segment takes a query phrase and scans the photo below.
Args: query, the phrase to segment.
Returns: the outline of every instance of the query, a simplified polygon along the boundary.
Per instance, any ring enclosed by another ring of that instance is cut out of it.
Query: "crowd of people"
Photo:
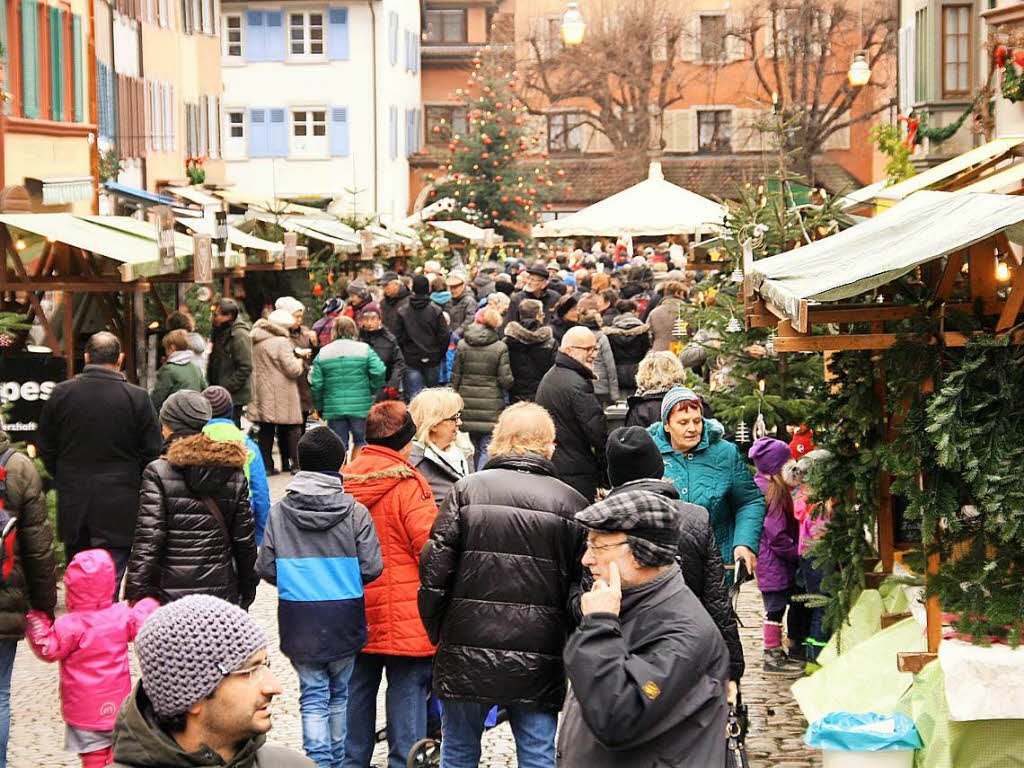
[[[669,344],[678,307],[694,284],[690,273],[660,275],[642,256],[620,266],[585,258],[570,272],[561,264],[484,263],[469,274],[428,262],[420,274],[351,281],[309,328],[303,303],[283,296],[251,325],[229,297],[214,304],[212,341],[207,345],[184,308],[168,318],[164,360],[151,393],[126,382],[118,337],[99,332],[86,344],[84,372],[54,389],[40,419],[39,452],[57,490],[57,535],[64,548],[67,613],[56,620],[55,555],[38,472],[0,436],[0,467],[8,465],[0,499],[18,520],[15,574],[0,584],[0,679],[9,681],[17,640],[25,631],[37,656],[59,663],[67,745],[87,766],[299,766],[368,768],[375,743],[376,697],[384,673],[390,768],[400,767],[439,709],[442,767],[477,766],[483,729],[497,706],[509,720],[520,766],[723,765],[727,717],[746,667],[728,591],[736,572],[756,573],[765,604],[763,669],[772,674],[799,675],[821,644],[821,616],[790,600],[799,583],[813,590],[822,582],[806,551],[823,526],[802,485],[817,456],[807,432],[793,444],[762,437],[745,457],[685,378],[685,368]],[[267,661],[265,631],[246,614],[261,580],[277,586],[280,646],[299,678],[304,757],[264,744],[279,684]],[[625,426],[609,431],[606,406],[627,397]],[[134,640],[143,678],[131,690],[126,647]],[[292,474],[283,497],[271,505],[267,476]],[[8,718],[0,706],[0,736],[5,750]]]

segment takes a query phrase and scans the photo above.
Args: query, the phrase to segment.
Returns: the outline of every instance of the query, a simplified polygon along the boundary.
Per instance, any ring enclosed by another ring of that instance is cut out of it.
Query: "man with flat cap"
[[[575,519],[588,529],[588,545],[582,561],[595,578],[593,588],[581,597],[582,622],[565,647],[564,662],[571,686],[558,739],[558,764],[567,768],[627,768],[657,765],[692,768],[724,765],[726,744],[728,655],[719,630],[684,581],[675,560],[680,533],[680,513],[668,499],[648,491],[625,490],[576,514]]]

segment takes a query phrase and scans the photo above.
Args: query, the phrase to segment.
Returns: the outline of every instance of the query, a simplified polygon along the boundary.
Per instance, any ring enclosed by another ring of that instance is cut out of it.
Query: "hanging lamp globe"
[[[561,37],[564,44],[568,46],[576,46],[581,44],[584,38],[586,25],[583,17],[580,11],[576,0],[570,0],[567,8],[562,17],[560,29]]]
[[[869,83],[871,76],[871,70],[867,60],[867,53],[864,51],[858,51],[854,55],[848,74],[848,80],[851,86],[856,87],[863,87]]]

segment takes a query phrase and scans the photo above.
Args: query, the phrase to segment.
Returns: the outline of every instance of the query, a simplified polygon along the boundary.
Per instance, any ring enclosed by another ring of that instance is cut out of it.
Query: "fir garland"
[[[930,127],[923,119],[919,122],[914,142],[919,145],[926,139],[934,143],[938,143],[947,140],[957,133],[967,118],[974,110],[974,101],[953,122],[945,126],[939,127]]]

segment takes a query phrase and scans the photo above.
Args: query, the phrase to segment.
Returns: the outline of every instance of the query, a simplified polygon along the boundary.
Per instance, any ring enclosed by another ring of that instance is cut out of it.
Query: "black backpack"
[[[8,502],[7,491],[6,465],[11,456],[15,453],[14,449],[9,447],[0,456],[0,584],[6,583],[14,566],[15,559],[14,550],[17,528],[17,519],[10,514],[6,507]]]

